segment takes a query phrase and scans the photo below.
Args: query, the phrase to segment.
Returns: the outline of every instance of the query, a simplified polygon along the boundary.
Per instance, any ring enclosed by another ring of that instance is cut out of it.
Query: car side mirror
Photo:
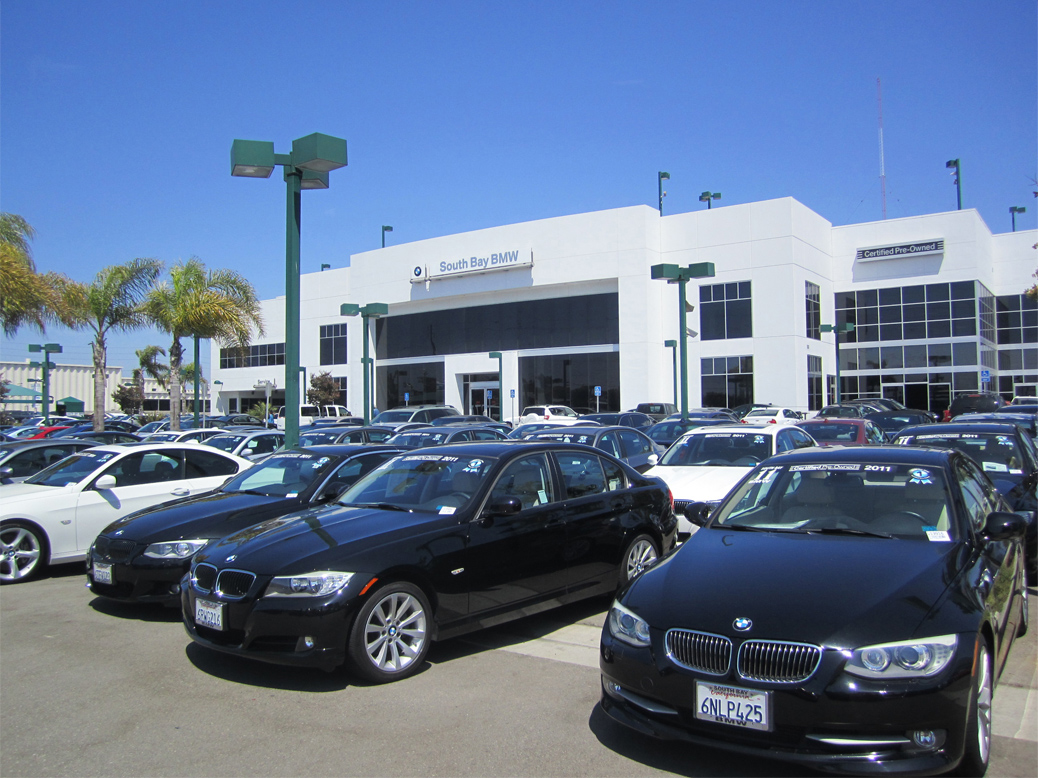
[[[656,466],[659,461],[659,457],[656,453],[648,455],[647,461],[650,466]]]
[[[496,500],[489,505],[483,512],[482,517],[511,516],[519,513],[522,509],[522,503],[518,498],[512,497]]]
[[[1026,531],[1028,520],[1020,514],[1008,512],[993,512],[987,518],[981,534],[989,541],[998,541],[1010,539],[1017,537],[1023,537]]]
[[[13,467],[9,466],[0,467],[0,484],[6,484],[11,483],[10,479],[13,475]]]
[[[687,519],[696,526],[702,527],[706,526],[712,511],[712,506],[704,502],[695,502],[686,507],[684,513]]]
[[[117,484],[116,478],[109,474],[104,474],[97,479],[94,485],[97,490],[108,490],[114,488]]]

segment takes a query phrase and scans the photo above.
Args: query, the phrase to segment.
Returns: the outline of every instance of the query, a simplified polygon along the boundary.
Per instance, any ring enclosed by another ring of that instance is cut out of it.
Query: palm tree
[[[35,234],[34,230],[22,217],[8,213],[0,213],[0,324],[5,335],[13,335],[22,325],[29,325],[43,332],[48,322],[70,323],[67,315],[62,306],[62,293],[71,282],[66,276],[51,272],[43,274],[37,273],[32,259],[30,243]]]
[[[139,412],[143,413],[143,403],[145,395],[145,378],[149,377],[157,381],[162,388],[166,389],[168,370],[168,366],[158,361],[158,355],[166,356],[166,352],[164,348],[158,346],[150,345],[134,352],[139,361],[139,367],[133,370],[133,380],[138,389],[141,405]]]
[[[146,307],[149,318],[158,327],[172,336],[169,357],[171,429],[180,430],[181,377],[180,373],[184,350],[180,339],[185,337],[214,338],[229,346],[247,348],[253,333],[264,334],[259,302],[254,289],[247,279],[235,272],[227,270],[207,270],[199,259],[194,257],[171,268],[169,282],[162,282],[149,294]]]
[[[90,329],[95,336],[92,344],[94,375],[94,405],[93,424],[96,432],[104,429],[105,388],[107,363],[107,337],[110,331],[124,331],[142,328],[149,323],[143,309],[143,302],[163,270],[163,262],[154,259],[138,258],[124,264],[106,267],[100,271],[90,285],[72,282],[63,296],[74,320],[73,329]]]

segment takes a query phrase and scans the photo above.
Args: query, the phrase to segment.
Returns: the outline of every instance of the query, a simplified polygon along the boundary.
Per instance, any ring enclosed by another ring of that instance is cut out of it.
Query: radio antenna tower
[[[879,127],[880,176],[881,188],[882,214],[882,219],[886,220],[887,216],[886,209],[886,193],[885,170],[884,156],[883,133],[883,122],[882,99],[881,83],[880,78],[877,78],[878,109]]]

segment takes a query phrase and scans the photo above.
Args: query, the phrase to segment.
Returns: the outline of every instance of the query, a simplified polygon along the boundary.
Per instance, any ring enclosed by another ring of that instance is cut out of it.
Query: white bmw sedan
[[[251,462],[221,451],[192,444],[136,444],[96,446],[73,454],[20,483],[0,486],[0,584],[27,580],[49,565],[82,561],[99,532],[112,522],[135,511],[179,498],[215,489],[230,477],[251,466]]]

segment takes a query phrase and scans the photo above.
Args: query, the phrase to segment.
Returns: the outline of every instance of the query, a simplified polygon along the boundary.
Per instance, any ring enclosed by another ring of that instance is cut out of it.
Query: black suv
[[[991,412],[1007,404],[999,394],[992,392],[967,392],[959,395],[953,399],[948,411],[948,418],[953,418],[960,414],[970,412]]]

